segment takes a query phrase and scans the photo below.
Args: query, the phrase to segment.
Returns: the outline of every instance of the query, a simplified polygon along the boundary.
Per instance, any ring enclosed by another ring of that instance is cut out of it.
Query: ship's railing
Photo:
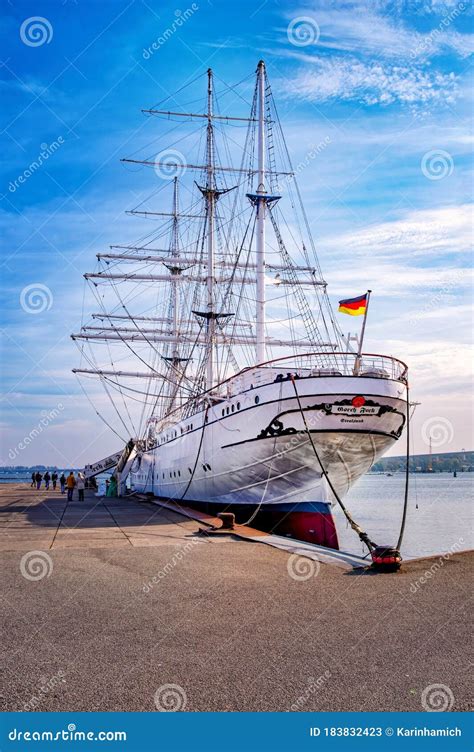
[[[383,378],[407,382],[408,366],[403,362],[391,356],[367,353],[359,354],[352,352],[337,353],[333,352],[330,353],[319,353],[303,354],[278,358],[243,370],[239,375],[246,378],[252,373],[259,374],[259,383],[269,383],[264,381],[266,372],[270,377],[275,371],[281,372],[283,376],[292,373],[300,377],[309,376],[356,376],[374,378]],[[331,356],[329,367],[325,356]],[[274,379],[268,378],[268,382]]]
[[[364,353],[360,356],[353,352],[331,353],[313,353],[277,358],[255,366],[248,367],[200,395],[198,399],[177,408],[155,424],[156,433],[169,430],[169,438],[177,438],[178,434],[175,424],[182,420],[191,421],[191,416],[205,410],[206,406],[210,406],[248,389],[270,383],[288,380],[292,375],[298,378],[313,377],[353,377],[396,380],[406,384],[408,373],[408,366],[403,362],[390,356],[368,353]],[[326,366],[327,362],[323,356],[331,355],[331,367]],[[190,427],[186,424],[183,428],[183,434]]]

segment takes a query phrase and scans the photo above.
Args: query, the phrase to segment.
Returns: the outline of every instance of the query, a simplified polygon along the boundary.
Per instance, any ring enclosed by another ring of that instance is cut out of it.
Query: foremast
[[[218,188],[216,182],[215,150],[213,121],[214,117],[213,108],[213,73],[211,67],[207,71],[207,104],[206,153],[206,186],[198,186],[205,200],[205,209],[207,236],[207,262],[206,277],[207,299],[207,310],[203,312],[194,311],[195,315],[204,319],[206,336],[206,364],[205,391],[213,389],[215,378],[216,323],[220,317],[228,315],[216,311],[215,278],[215,235],[216,205],[220,195],[227,192]]]

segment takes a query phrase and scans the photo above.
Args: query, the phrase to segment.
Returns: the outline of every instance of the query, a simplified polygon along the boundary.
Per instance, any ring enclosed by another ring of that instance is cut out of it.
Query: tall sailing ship
[[[98,269],[84,276],[95,295],[99,309],[74,337],[81,351],[81,367],[73,370],[83,378],[100,378],[122,428],[121,438],[129,441],[132,489],[214,512],[232,509],[238,520],[337,548],[337,537],[331,512],[335,492],[340,498],[400,438],[407,415],[407,367],[394,357],[361,353],[351,347],[334,318],[297,182],[297,171],[292,166],[263,62],[258,62],[254,87],[245,79],[242,86],[251,93],[247,101],[240,88],[221,85],[222,95],[249,106],[244,117],[222,112],[212,70],[206,73],[207,90],[201,111],[156,106],[143,112],[168,123],[171,148],[155,156],[137,154],[121,161],[128,165],[153,168],[159,189],[129,212],[147,222],[147,232],[134,241],[97,254]],[[196,147],[198,156],[180,153],[183,147]],[[161,201],[167,193],[170,204],[165,212]]]

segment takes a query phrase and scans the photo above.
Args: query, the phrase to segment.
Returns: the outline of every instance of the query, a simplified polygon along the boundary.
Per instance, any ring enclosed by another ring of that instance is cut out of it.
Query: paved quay
[[[85,502],[68,502],[57,492],[30,489],[28,484],[0,485],[0,552],[2,572],[2,690],[0,706],[3,710],[50,711],[153,711],[162,708],[192,711],[383,711],[418,711],[440,699],[450,710],[470,710],[470,671],[467,653],[472,628],[467,617],[471,592],[472,552],[407,562],[397,574],[371,574],[296,557],[276,548],[227,536],[197,536],[200,524],[171,510],[131,499],[100,499],[87,493]]]

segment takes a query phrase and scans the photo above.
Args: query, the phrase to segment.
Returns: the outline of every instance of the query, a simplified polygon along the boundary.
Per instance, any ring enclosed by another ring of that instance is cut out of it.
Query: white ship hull
[[[168,423],[157,435],[158,446],[143,453],[132,469],[132,486],[135,490],[188,503],[199,502],[228,506],[251,505],[266,507],[283,504],[299,505],[309,502],[333,502],[332,494],[323,475],[305,426],[292,380],[257,384],[259,375],[263,381],[274,373],[256,374],[256,369],[245,377],[248,384],[241,384],[238,377],[227,382],[232,395],[184,420]],[[339,495],[343,497],[354,482],[400,438],[406,418],[406,387],[402,380],[356,376],[306,376],[295,381],[308,428],[323,466]],[[357,407],[351,403],[363,401],[364,405]],[[249,378],[255,382],[249,387]]]

